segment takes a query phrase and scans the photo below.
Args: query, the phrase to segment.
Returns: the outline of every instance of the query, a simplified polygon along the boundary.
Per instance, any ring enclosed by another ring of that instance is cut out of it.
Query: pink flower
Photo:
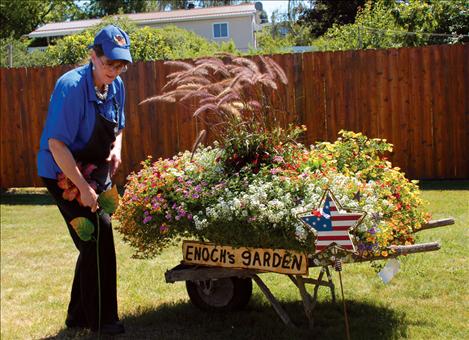
[[[270,172],[273,176],[274,175],[280,172],[281,170],[278,168],[274,168],[270,170]]]
[[[283,163],[284,161],[283,157],[278,155],[276,155],[275,157],[274,155],[273,162],[276,163]]]

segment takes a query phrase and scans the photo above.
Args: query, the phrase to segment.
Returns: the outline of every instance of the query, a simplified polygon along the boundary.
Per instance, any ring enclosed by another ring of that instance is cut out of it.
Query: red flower
[[[311,212],[314,216],[319,217],[323,216],[322,215],[320,211],[315,209],[314,208]]]

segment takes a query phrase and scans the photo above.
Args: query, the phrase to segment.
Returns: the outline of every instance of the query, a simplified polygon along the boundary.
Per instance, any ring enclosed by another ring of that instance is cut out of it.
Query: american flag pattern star
[[[351,251],[356,251],[350,235],[349,230],[353,227],[358,224],[359,220],[364,216],[364,213],[354,212],[344,212],[331,196],[330,192],[326,192],[324,203],[320,209],[305,213],[299,216],[300,220],[308,226],[309,228],[314,229],[317,235],[316,244],[316,252],[319,252],[327,248],[330,244],[335,243],[342,248]]]

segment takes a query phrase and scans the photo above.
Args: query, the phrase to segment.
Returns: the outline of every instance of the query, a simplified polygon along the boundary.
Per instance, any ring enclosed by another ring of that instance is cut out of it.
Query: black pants
[[[79,254],[76,265],[67,318],[76,324],[90,328],[94,330],[98,329],[99,318],[98,293],[98,277],[96,241],[92,240],[86,242],[81,240],[69,222],[77,217],[86,217],[94,223],[95,227],[94,238],[97,239],[97,232],[96,213],[92,213],[90,209],[80,206],[76,200],[70,202],[62,198],[63,190],[58,187],[56,180],[43,178],[46,187],[55,200],[61,213],[64,218],[71,236]],[[118,321],[116,283],[116,259],[110,215],[106,214],[100,214],[99,252],[101,288],[101,324],[109,324]]]

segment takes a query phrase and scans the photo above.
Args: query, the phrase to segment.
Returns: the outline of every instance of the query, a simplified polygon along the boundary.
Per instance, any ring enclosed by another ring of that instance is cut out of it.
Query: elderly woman
[[[118,320],[116,282],[116,258],[111,224],[109,215],[100,213],[99,261],[101,292],[98,291],[98,273],[96,247],[96,242],[81,240],[69,222],[77,217],[85,217],[97,224],[96,211],[98,207],[97,199],[100,192],[107,190],[111,185],[111,178],[121,162],[121,152],[122,130],[125,124],[124,108],[125,96],[124,83],[118,75],[126,70],[127,64],[132,62],[129,37],[124,31],[112,24],[102,29],[96,36],[90,48],[91,59],[89,64],[74,69],[64,74],[57,82],[50,100],[47,119],[41,138],[38,156],[38,172],[55,201],[67,224],[68,229],[79,254],[76,265],[67,317],[65,322],[67,327],[86,328],[108,334],[124,333],[124,327]],[[68,178],[75,187],[77,199],[72,199],[69,195],[65,195],[58,178]],[[101,317],[99,313],[99,296],[101,296]]]

